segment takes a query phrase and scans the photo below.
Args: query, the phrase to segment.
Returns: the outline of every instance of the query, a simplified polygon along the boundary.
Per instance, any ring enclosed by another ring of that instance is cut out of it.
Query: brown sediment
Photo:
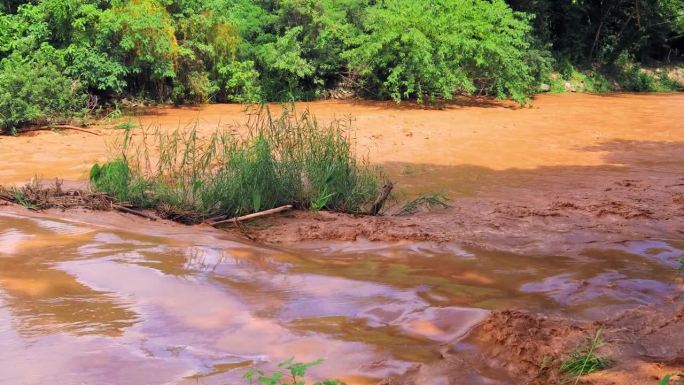
[[[471,339],[482,347],[484,356],[492,360],[493,364],[503,367],[523,383],[533,385],[557,384],[576,381],[574,377],[559,371],[561,364],[575,348],[584,346],[599,331],[603,342],[596,351],[597,355],[610,360],[611,368],[582,377],[577,383],[587,385],[609,385],[613,384],[630,385],[656,384],[668,374],[672,375],[672,384],[684,377],[684,304],[661,305],[657,308],[645,307],[628,310],[615,317],[592,323],[570,321],[566,319],[538,316],[518,311],[496,311],[482,324],[474,330]]]
[[[667,375],[671,375],[671,385],[684,383],[684,304],[669,304],[657,307],[642,307],[625,311],[619,315],[602,321],[590,322],[575,321],[564,318],[543,316],[516,310],[495,311],[484,321],[474,329],[466,340],[480,349],[476,352],[446,348],[442,350],[441,359],[430,363],[417,365],[414,369],[401,376],[387,378],[381,383],[389,385],[428,384],[436,378],[463,379],[463,371],[485,372],[494,368],[502,369],[510,376],[501,383],[533,385],[579,384],[584,385],[655,385]],[[607,369],[578,377],[560,371],[560,366],[576,348],[585,351],[590,340],[597,337],[597,332],[601,342],[593,353],[611,362]]]
[[[679,238],[684,234],[684,177],[674,171],[639,170],[636,166],[630,170],[592,169],[562,169],[543,172],[517,172],[519,180],[528,179],[527,183],[520,186],[490,186],[476,197],[464,197],[452,200],[449,208],[424,211],[411,216],[361,217],[335,213],[316,213],[298,212],[252,224],[246,227],[250,235],[259,241],[293,244],[305,240],[347,240],[364,239],[376,241],[404,240],[450,242],[455,241],[519,251],[526,250],[569,251],[594,243],[665,237]]]
[[[371,218],[332,213],[295,212],[253,223],[231,231],[265,243],[294,244],[309,240],[344,240],[365,239],[377,241],[407,240],[454,241],[518,251],[536,249],[570,251],[587,244],[654,237],[681,237],[684,232],[684,126],[684,94],[654,95],[581,95],[540,95],[531,108],[515,109],[497,101],[457,101],[442,111],[427,110],[417,105],[362,101],[299,103],[297,109],[307,108],[323,122],[352,115],[360,154],[367,154],[372,162],[382,164],[395,184],[396,205],[381,217]],[[106,159],[107,142],[116,142],[122,131],[108,128],[106,124],[94,129],[107,139],[76,133],[64,135],[47,132],[28,136],[0,138],[0,184],[13,185],[34,177],[60,177],[83,180],[92,163]],[[246,120],[247,110],[241,105],[208,105],[195,108],[152,108],[137,118],[142,126],[155,125],[165,131],[194,125],[201,136]],[[395,217],[402,203],[426,192],[442,192],[451,198],[451,208],[420,212],[413,216]],[[169,207],[160,207],[159,216],[187,223],[197,223],[199,218]]]

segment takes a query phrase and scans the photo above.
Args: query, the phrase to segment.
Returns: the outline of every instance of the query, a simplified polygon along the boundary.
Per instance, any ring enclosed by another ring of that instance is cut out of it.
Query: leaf
[[[658,384],[659,385],[668,385],[672,376],[671,374],[667,374],[662,378]]]

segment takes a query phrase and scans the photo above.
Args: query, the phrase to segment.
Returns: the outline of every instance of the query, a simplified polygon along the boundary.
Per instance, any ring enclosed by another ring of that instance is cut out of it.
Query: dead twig
[[[209,218],[204,222],[208,223],[212,223],[216,222],[229,218],[229,215],[221,215],[215,217]]]
[[[21,133],[36,131],[51,131],[56,128],[59,129],[79,131],[82,132],[97,136],[100,136],[100,134],[92,131],[87,130],[83,128],[78,127],[69,125],[54,125],[56,126],[41,127],[37,127],[26,129],[21,131]]]
[[[136,210],[126,207],[118,205],[113,205],[111,206],[120,211],[131,214],[139,216],[150,220],[155,221],[158,219],[154,217],[141,211]]]
[[[222,224],[228,223],[232,223],[237,224],[242,221],[253,219],[278,213],[292,209],[294,207],[291,205],[286,205],[275,208],[263,211],[242,216],[234,218],[227,219],[214,222],[208,222],[212,226],[216,226]]]
[[[389,196],[393,188],[393,183],[388,180],[381,190],[379,195],[374,202],[369,212],[370,215],[378,215],[380,212],[385,202]]]

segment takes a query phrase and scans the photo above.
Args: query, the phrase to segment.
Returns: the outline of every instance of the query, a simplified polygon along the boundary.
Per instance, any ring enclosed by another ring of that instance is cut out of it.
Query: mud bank
[[[647,164],[634,163],[622,167],[570,168],[506,172],[498,176],[488,175],[492,182],[481,181],[476,197],[460,197],[450,202],[451,208],[423,212],[408,216],[358,217],[334,213],[317,213],[297,212],[252,223],[232,232],[245,234],[261,242],[293,244],[309,240],[356,240],[389,241],[404,240],[450,242],[456,241],[484,247],[515,251],[537,251],[547,253],[572,253],[586,246],[655,238],[681,239],[684,235],[684,146],[678,144],[671,146],[654,145],[653,152],[643,156],[651,161]],[[621,150],[623,154],[636,149],[626,142]]]
[[[453,374],[461,376],[465,369],[475,373],[500,368],[509,374],[511,383],[530,385],[579,384],[586,385],[655,385],[667,375],[671,376],[670,384],[684,384],[684,307],[681,303],[657,307],[645,307],[629,310],[608,319],[591,323],[537,315],[519,311],[496,311],[474,329],[466,342],[480,347],[479,353],[475,353],[464,343],[454,349],[444,348],[440,361],[416,366],[404,376],[389,378],[381,382],[388,385],[431,384],[437,379],[447,379],[448,383],[459,383]],[[560,371],[561,364],[573,350],[586,348],[587,340],[595,336],[599,329],[602,342],[595,353],[599,356],[610,361],[610,368],[577,378]]]
[[[295,248],[303,242],[323,242],[327,241],[422,242],[460,243],[488,249],[516,252],[533,252],[545,254],[572,255],[583,249],[650,239],[682,239],[684,235],[684,172],[679,173],[676,168],[669,169],[661,164],[657,169],[652,166],[646,169],[636,166],[626,169],[605,168],[539,172],[519,172],[517,186],[499,185],[484,186],[476,197],[463,197],[451,200],[448,208],[425,209],[413,215],[395,215],[401,205],[397,202],[382,216],[360,216],[331,212],[293,211],[243,223],[239,226],[227,225],[221,228],[236,238],[245,238],[265,244],[278,244]],[[108,197],[85,190],[69,190],[47,183],[39,187],[28,185],[22,190],[22,197],[35,201],[34,208],[110,210],[117,208]],[[175,220],[185,224],[184,218],[162,208],[157,211],[144,211],[145,215],[162,220]],[[17,201],[6,189],[0,198]]]

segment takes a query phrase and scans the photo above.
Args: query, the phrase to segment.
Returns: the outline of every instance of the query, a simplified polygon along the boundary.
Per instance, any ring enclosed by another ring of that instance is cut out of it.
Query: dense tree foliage
[[[37,116],[80,111],[67,106],[82,103],[86,94],[96,97],[99,105],[127,97],[179,103],[314,99],[343,88],[373,98],[430,100],[476,93],[512,98],[522,102],[547,78],[551,68],[608,68],[618,63],[681,60],[684,50],[684,0],[199,0],[0,0],[0,127],[14,127]],[[48,90],[72,101],[44,105],[39,95]],[[15,98],[31,98],[20,101],[8,100]]]
[[[535,15],[534,24],[536,35],[551,45],[557,55],[574,63],[597,64],[612,64],[623,54],[631,55],[642,61],[656,60],[667,61],[681,59],[684,52],[684,2],[680,0],[507,0],[514,9]]]

